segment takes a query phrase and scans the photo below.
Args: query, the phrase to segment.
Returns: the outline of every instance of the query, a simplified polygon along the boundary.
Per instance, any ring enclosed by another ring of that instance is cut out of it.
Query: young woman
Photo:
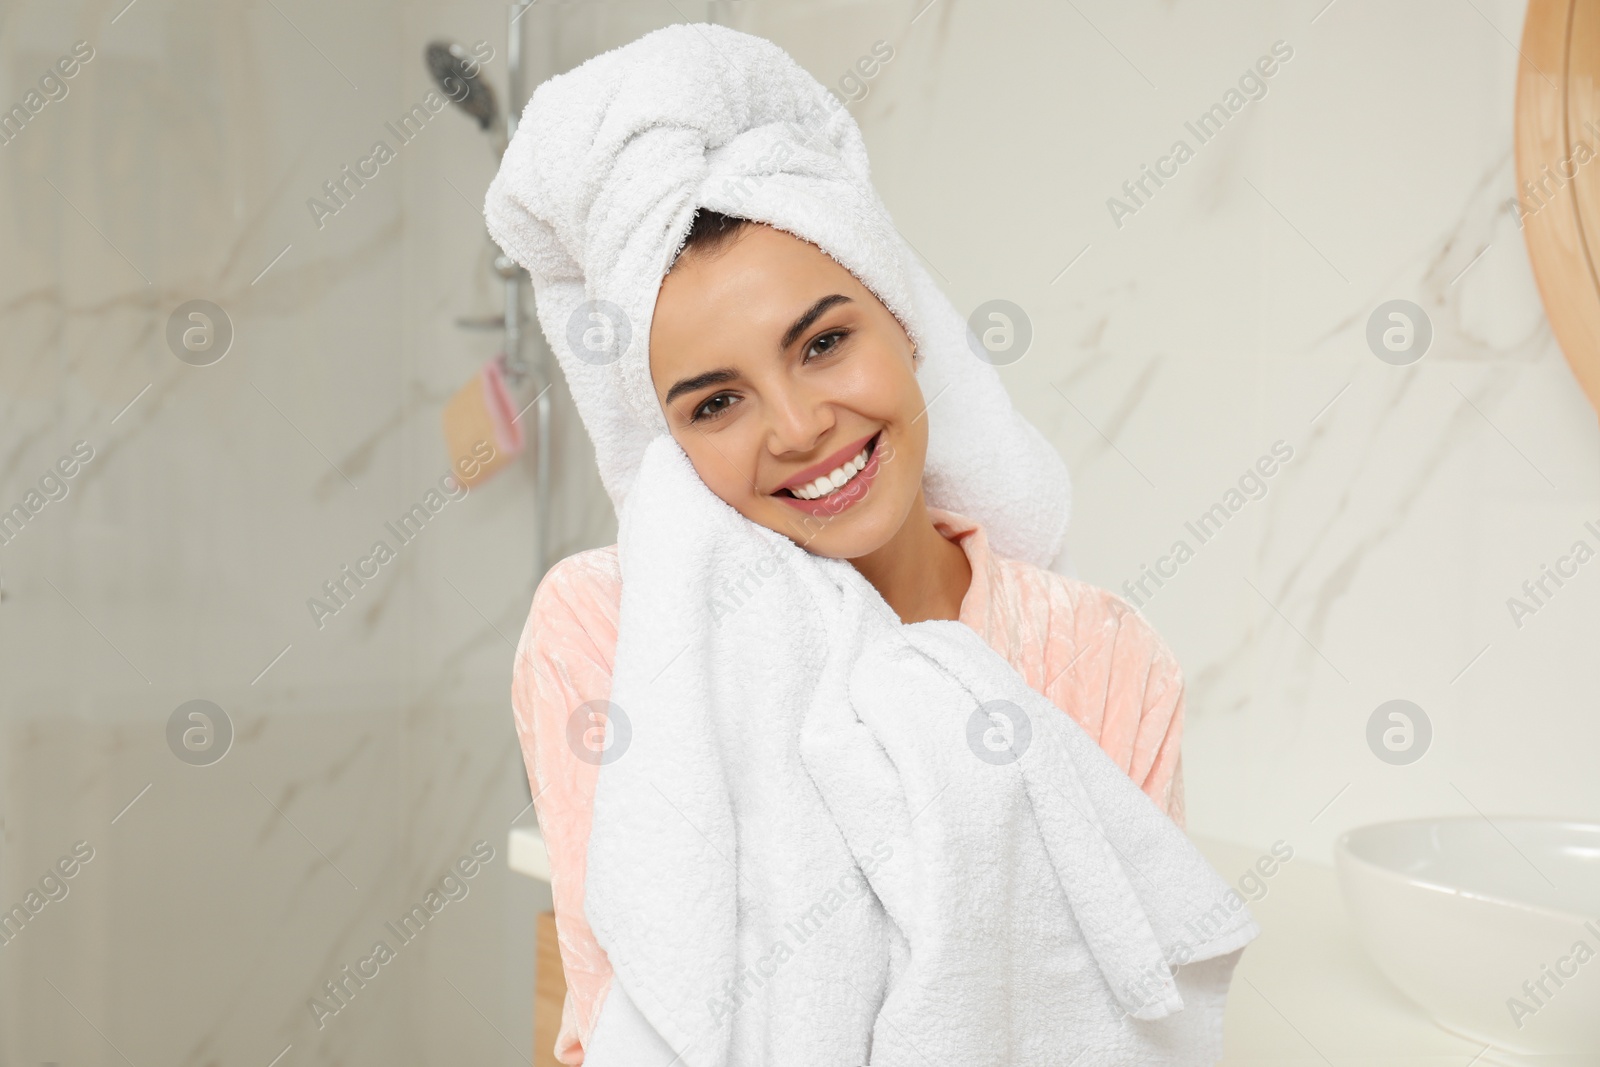
[[[922,486],[929,430],[913,346],[896,317],[849,271],[819,248],[781,229],[702,209],[658,293],[649,334],[649,372],[669,429],[708,488],[750,521],[784,535],[814,554],[849,561],[905,623],[955,619],[974,630],[1035,689],[1071,716],[1179,827],[1184,823],[1180,752],[1184,700],[1182,675],[1172,653],[1142,617],[1107,591],[992,552],[977,522],[927,504]],[[622,583],[615,546],[578,553],[554,566],[536,590],[513,672],[515,720],[541,829],[550,854],[556,923],[568,990],[556,1052],[560,1062],[579,1065],[611,983],[612,971],[584,917],[585,852],[600,761],[583,758],[568,742],[572,709],[609,697]]]

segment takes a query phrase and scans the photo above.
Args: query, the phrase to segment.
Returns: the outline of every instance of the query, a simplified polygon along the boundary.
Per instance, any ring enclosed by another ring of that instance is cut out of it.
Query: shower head
[[[480,64],[456,42],[439,40],[429,43],[425,50],[425,59],[431,74],[445,95],[463,110],[476,119],[481,129],[489,132],[494,140],[497,153],[503,153],[505,145],[504,123],[491,88],[483,79]]]

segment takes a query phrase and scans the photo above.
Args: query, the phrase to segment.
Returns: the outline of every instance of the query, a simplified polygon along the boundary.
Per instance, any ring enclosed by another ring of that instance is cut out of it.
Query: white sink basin
[[[1482,1062],[1523,1064],[1528,1056],[1600,1054],[1600,824],[1537,818],[1469,816],[1410,820],[1369,825],[1344,833],[1335,844],[1335,865],[1341,890],[1363,946],[1387,978],[1447,1030],[1494,1047]]]

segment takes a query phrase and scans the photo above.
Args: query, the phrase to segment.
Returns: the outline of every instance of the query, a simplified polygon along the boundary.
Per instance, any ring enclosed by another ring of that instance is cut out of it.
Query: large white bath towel
[[[1065,712],[1036,692],[967,625],[948,620],[905,625],[849,562],[818,557],[738,514],[706,488],[675,441],[663,436],[648,448],[619,533],[623,588],[608,756],[599,774],[588,860],[586,914],[617,975],[586,1060],[590,1067],[865,1064],[875,1067],[1212,1064],[1220,1054],[1222,1007],[1238,951],[1259,932],[1246,906],[1176,826]]]

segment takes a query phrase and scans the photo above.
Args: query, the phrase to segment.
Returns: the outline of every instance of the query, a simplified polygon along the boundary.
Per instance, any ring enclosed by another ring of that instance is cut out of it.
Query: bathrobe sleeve
[[[598,766],[578,758],[567,740],[567,720],[583,703],[609,698],[616,640],[621,584],[615,546],[579,553],[554,565],[537,588],[515,659],[512,690],[514,718],[540,828],[549,852],[556,933],[568,990],[554,1053],[561,1064],[579,1065],[613,976],[610,964],[587,923],[583,908],[587,849]]]
[[[1059,707],[1065,709],[1146,794],[1182,828],[1186,821],[1181,764],[1185,690],[1183,674],[1174,654],[1146,618],[1114,594],[1081,581],[1049,573],[1043,579],[1048,585],[1020,615],[1025,628],[1030,619],[1042,621],[1042,635],[1023,642],[1028,662],[1024,673],[1041,679],[1040,691]]]

